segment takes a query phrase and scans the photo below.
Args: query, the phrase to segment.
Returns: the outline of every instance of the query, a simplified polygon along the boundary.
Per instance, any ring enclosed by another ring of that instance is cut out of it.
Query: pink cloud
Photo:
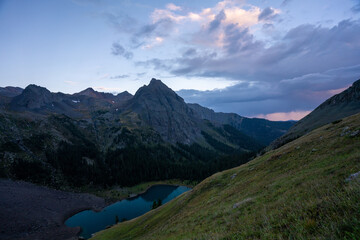
[[[273,121],[282,121],[295,120],[299,120],[309,114],[312,111],[293,111],[289,112],[279,112],[268,114],[260,114],[254,117],[260,118],[264,118]]]

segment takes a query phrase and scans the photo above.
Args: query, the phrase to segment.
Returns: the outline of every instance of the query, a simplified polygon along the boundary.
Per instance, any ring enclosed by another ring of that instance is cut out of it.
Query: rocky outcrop
[[[174,143],[178,142],[190,144],[193,140],[200,136],[201,128],[201,123],[195,115],[193,110],[185,103],[183,99],[159,80],[153,78],[148,86],[144,86],[139,89],[131,100],[127,108],[127,109],[137,113],[142,120],[158,131],[164,140]]]

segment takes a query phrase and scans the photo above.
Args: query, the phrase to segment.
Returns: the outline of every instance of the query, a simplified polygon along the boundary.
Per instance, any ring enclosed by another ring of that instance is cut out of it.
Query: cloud
[[[152,12],[151,17],[151,18],[153,22],[154,23],[158,22],[164,19],[169,19],[175,22],[179,22],[183,20],[187,19],[187,16],[176,13],[168,9],[156,9]]]
[[[171,69],[171,60],[165,60],[165,61],[161,59],[155,58],[152,59],[144,61],[139,61],[135,62],[136,67],[137,66],[150,67],[155,69],[156,70],[163,70],[167,71]]]
[[[265,114],[260,114],[254,117],[260,118],[264,118],[273,121],[282,121],[295,120],[299,120],[309,114],[312,111],[292,111],[290,112],[279,112],[263,115]]]
[[[164,40],[164,38],[160,37],[155,37],[155,38],[151,40],[151,42],[147,44],[142,46],[143,49],[150,49],[156,46],[156,45],[160,45]]]
[[[129,51],[128,51],[121,45],[117,42],[115,42],[115,44],[114,42],[112,46],[111,53],[115,56],[121,56],[127,59],[131,59],[133,57],[133,53]]]
[[[249,4],[244,1],[224,0],[209,8],[192,11],[170,7],[162,9],[155,9],[152,13],[148,24],[138,26],[129,30],[134,48],[151,49],[155,46],[166,45],[167,43],[178,44],[179,48],[174,48],[167,54],[158,55],[154,58],[137,60],[134,65],[154,69],[159,74],[170,74],[179,78],[197,79],[216,78],[234,81],[239,84],[226,88],[209,91],[182,90],[178,93],[188,102],[196,102],[219,111],[231,111],[247,116],[255,116],[261,114],[285,113],[310,111],[327,98],[348,86],[360,76],[360,20],[344,20],[330,27],[314,24],[304,24],[279,32],[277,17],[282,14],[280,10],[272,7],[268,7],[264,9]],[[114,21],[120,29],[124,29],[121,23],[125,19],[123,15]],[[263,37],[270,32],[280,34],[269,34],[270,40]],[[291,0],[284,0],[282,5],[288,4]],[[127,51],[123,49],[122,53]]]
[[[244,54],[249,51],[253,52],[260,47],[261,47],[261,43],[255,41],[253,35],[249,33],[249,28],[238,28],[238,26],[234,24],[231,24],[226,27],[224,34],[224,50],[226,50],[227,54],[232,55],[241,52]]]
[[[258,19],[260,21],[272,20],[273,18],[277,16],[277,11],[274,9],[270,7],[266,7],[268,8],[263,9],[263,11],[259,14]]]
[[[140,72],[142,73],[137,73],[137,77],[141,77],[145,75],[147,73],[145,72]]]
[[[74,81],[64,81],[64,83],[68,84],[73,86],[78,84],[78,82]]]
[[[219,2],[211,8],[207,8],[196,11],[187,11],[172,3],[167,4],[165,9],[161,9],[157,8],[151,13],[150,18],[151,22],[146,24],[141,25],[137,20],[124,13],[108,13],[104,14],[108,22],[117,32],[129,34],[130,46],[134,49],[141,47],[147,49],[152,48],[156,45],[159,45],[168,38],[173,38],[178,40],[177,36],[182,36],[185,32],[188,37],[189,29],[198,29],[192,37],[190,34],[191,42],[200,42],[214,46],[220,46],[223,44],[222,39],[225,30],[228,25],[233,25],[239,28],[244,28],[254,26],[259,23],[258,19],[261,12],[260,8],[249,4],[245,4],[245,1],[231,0],[225,0]],[[271,8],[274,14],[280,12],[277,9]],[[266,21],[270,23],[270,15]],[[162,39],[161,43],[155,39]]]
[[[103,15],[107,21],[117,32],[124,33],[134,33],[138,27],[138,23],[137,20],[131,17],[126,14],[122,13],[115,13],[117,14],[106,12],[108,13],[104,13]]]
[[[245,5],[243,1],[226,0],[218,2],[213,8],[206,8],[196,12],[185,12],[179,13],[168,8],[164,9],[156,9],[151,13],[152,24],[148,26],[153,30],[155,30],[156,26],[159,22],[164,20],[172,22],[171,28],[164,29],[167,34],[175,29],[179,32],[186,31],[189,27],[189,22],[192,22],[192,27],[196,26],[200,29],[205,30],[212,34],[216,29],[220,36],[225,27],[230,24],[234,24],[240,28],[253,26],[259,23],[258,17],[261,12],[260,8],[252,5]],[[216,35],[211,38],[205,32],[199,31],[198,35],[208,39],[208,42],[213,42],[213,37],[217,37]],[[276,9],[272,9],[276,14],[280,11]]]
[[[284,79],[289,79],[305,75],[310,73],[323,72],[336,68],[357,65],[360,61],[360,21],[345,20],[330,28],[307,24],[299,26],[288,31],[285,35],[272,45],[267,47],[265,43],[256,39],[249,28],[240,28],[236,25],[229,25],[225,28],[221,46],[216,49],[210,54],[201,47],[201,43],[194,43],[194,47],[198,44],[199,46],[197,53],[191,57],[187,56],[182,56],[171,59],[164,59],[148,60],[146,65],[150,67],[152,62],[158,70],[160,66],[168,66],[162,69],[178,75],[213,77],[221,77],[236,80],[246,79],[249,81],[258,81],[275,82]]]
[[[360,1],[358,0],[356,0],[357,4],[353,6],[351,10],[353,10],[351,11],[358,13],[356,12],[360,12]]]
[[[188,57],[195,56],[197,54],[197,50],[194,48],[189,48],[185,50],[182,55],[184,57]]]
[[[226,19],[226,15],[223,9],[222,11],[221,11],[216,15],[214,20],[210,22],[209,27],[209,31],[211,32],[218,28],[223,20]]]
[[[173,27],[174,27],[174,23],[172,19],[168,18],[163,18],[153,23],[144,25],[139,29],[137,31],[132,37],[132,43],[134,44],[134,48],[137,48],[143,46],[153,46],[155,42],[156,43],[160,43],[163,41],[164,37],[168,36],[171,32]],[[149,40],[153,42],[151,43],[146,43],[150,41]]]
[[[183,9],[179,6],[174,5],[176,4],[170,3],[166,5],[166,8],[173,11],[179,11]]]
[[[110,79],[121,79],[131,77],[128,75],[118,75],[114,76],[111,76]]]
[[[353,65],[355,66],[336,68],[324,72],[308,74],[290,79],[285,79],[277,82],[255,81],[241,81],[237,84],[223,89],[218,89],[210,91],[186,90],[181,90],[177,93],[184,98],[186,102],[198,103],[204,106],[209,107],[217,111],[234,112],[244,116],[258,116],[261,114],[285,113],[294,111],[299,112],[304,112],[312,110],[326,99],[344,90],[348,87],[356,80],[360,78],[360,65]]]
[[[281,6],[283,6],[283,7],[288,5],[292,0],[283,0],[283,3],[282,1]]]

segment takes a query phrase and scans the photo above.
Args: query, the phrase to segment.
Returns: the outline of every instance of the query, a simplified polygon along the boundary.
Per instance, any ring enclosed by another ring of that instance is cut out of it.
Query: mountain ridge
[[[228,124],[243,132],[248,135],[256,139],[264,145],[267,145],[277,138],[284,134],[294,123],[293,121],[270,121],[265,119],[255,118],[249,118],[241,116],[235,113],[230,113],[216,112],[213,110],[202,106],[198,104],[188,103],[188,106],[193,109],[198,116],[202,119],[205,119],[222,124]]]
[[[309,114],[300,120],[291,127],[288,132],[271,143],[268,149],[273,149],[281,146],[287,142],[291,141],[306,134],[312,130],[334,121],[338,121],[345,117],[350,116],[359,112],[360,112],[360,79],[352,84],[349,88],[333,96],[326,100],[316,108]]]
[[[208,120],[217,124],[228,124],[243,132],[249,136],[256,139],[264,145],[268,145],[273,140],[283,134],[294,123],[290,122],[279,123],[261,119],[243,117],[234,113],[217,113],[210,109],[194,104],[187,103],[175,92],[169,88],[159,80],[153,78],[149,84],[138,89],[134,96],[126,91],[116,94],[99,92],[90,87],[77,93],[71,94],[57,93],[53,93],[45,88],[34,85],[30,85],[12,98],[7,98],[2,102],[3,106],[10,102],[10,110],[17,111],[32,111],[37,114],[48,114],[52,112],[59,114],[64,114],[72,117],[79,118],[89,117],[91,111],[98,109],[106,109],[110,111],[119,113],[125,111],[137,113],[144,122],[157,130],[166,141],[176,142],[191,143],[196,139],[202,139],[201,129],[206,127],[200,120]],[[28,92],[33,92],[35,96],[29,96]],[[203,111],[212,113],[204,116]],[[195,126],[200,125],[204,126],[200,128]]]
[[[229,125],[198,118],[194,110],[187,105],[184,100],[159,80],[153,79],[148,85],[140,88],[133,97],[126,92],[121,95],[103,94],[89,88],[77,94],[52,93],[45,88],[30,84],[21,94],[9,99],[11,103],[1,102],[5,107],[0,109],[0,158],[4,159],[0,164],[0,176],[30,181],[55,186],[82,186],[90,183],[97,185],[133,185],[142,181],[159,180],[173,178],[192,180],[202,179],[212,173],[246,162],[265,146],[257,140]]]

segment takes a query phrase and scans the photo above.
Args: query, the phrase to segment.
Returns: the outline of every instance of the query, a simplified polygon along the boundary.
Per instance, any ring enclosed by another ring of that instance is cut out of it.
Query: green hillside
[[[360,113],[342,120],[323,126],[296,140],[236,168],[218,173],[204,180],[191,191],[184,194],[171,202],[136,219],[122,223],[99,233],[92,239],[96,240],[133,239],[356,239],[360,234],[360,177],[348,180],[349,176],[360,171]]]

